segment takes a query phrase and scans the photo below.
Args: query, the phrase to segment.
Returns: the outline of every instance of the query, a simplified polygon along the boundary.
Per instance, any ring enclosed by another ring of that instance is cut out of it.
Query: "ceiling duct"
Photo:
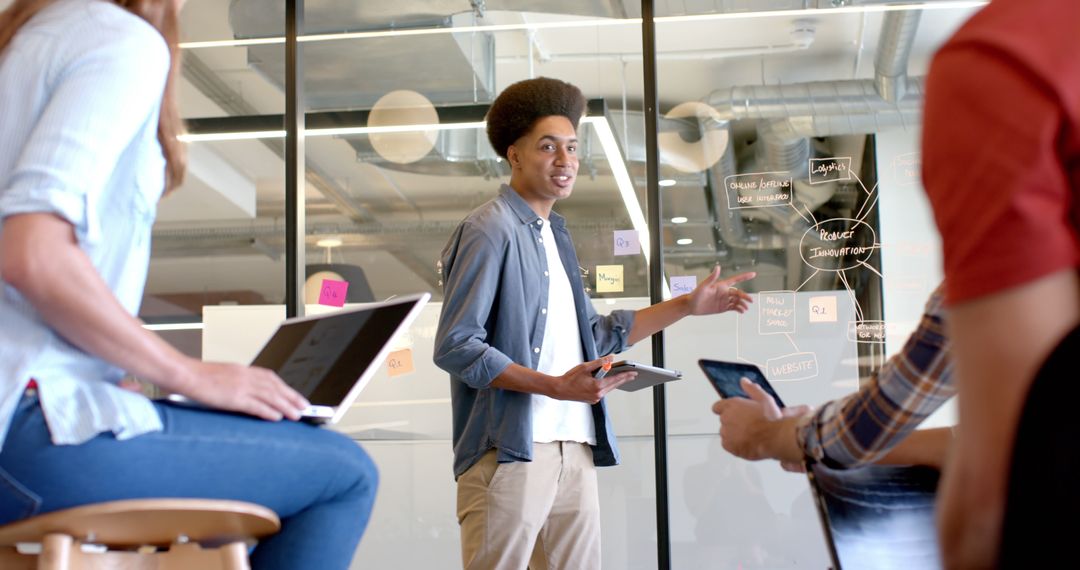
[[[761,165],[753,170],[792,177],[795,209],[763,208],[753,212],[753,216],[769,219],[772,231],[747,233],[742,210],[729,208],[725,179],[738,173],[730,145],[719,161],[709,168],[710,198],[719,239],[729,247],[749,249],[788,249],[788,259],[799,259],[798,242],[792,243],[788,236],[803,234],[810,225],[797,207],[811,201],[806,181],[809,160],[813,155],[810,137],[870,133],[898,127],[906,128],[919,125],[923,95],[923,78],[907,78],[907,65],[921,11],[891,11],[885,15],[875,61],[875,78],[871,80],[828,81],[766,86],[738,86],[713,92],[706,101],[718,111],[721,119],[703,122],[701,128],[730,129],[730,120],[758,119],[758,132]],[[797,279],[799,267],[791,274]]]
[[[803,178],[810,155],[809,137],[876,132],[890,128],[919,125],[923,95],[923,78],[907,78],[907,63],[921,13],[916,10],[890,11],[885,15],[875,62],[875,80],[828,81],[769,86],[739,86],[713,92],[706,100],[721,114],[723,129],[731,119],[762,119],[758,131],[763,144],[764,170],[772,172],[790,172],[794,178]],[[713,172],[719,176],[727,176],[735,172]]]
[[[305,93],[308,108],[314,110],[371,108],[384,94],[401,88],[400,75],[384,73],[388,68],[406,72],[409,77],[409,88],[422,94],[435,105],[490,102],[495,94],[495,35],[489,32],[403,35],[304,43]],[[406,0],[391,2],[341,2],[337,0],[306,0],[304,16],[304,35],[431,28],[452,28],[467,18],[481,19],[488,10],[535,12],[538,8],[534,2],[523,0]],[[237,39],[280,37],[285,29],[284,3],[261,0],[232,0],[229,12],[230,23]],[[553,0],[540,6],[545,12],[603,18],[625,18],[627,13],[619,0]],[[280,45],[257,45],[247,47],[248,64],[282,90],[285,82],[285,52]]]
[[[905,93],[908,61],[922,12],[913,10],[887,14],[884,21],[875,62],[875,87],[878,93],[884,100],[893,103],[903,99]]]
[[[787,91],[788,97],[743,100],[741,109],[759,114],[764,119],[781,108],[787,113],[785,117],[759,122],[758,133],[762,144],[763,170],[767,172],[785,172],[796,181],[808,178],[808,160],[811,156],[810,137],[875,132],[891,127],[917,125],[922,101],[922,79],[913,80],[910,92],[907,87],[907,64],[921,14],[918,10],[888,12],[884,18],[875,61],[875,77],[873,82],[822,82],[797,85]],[[826,95],[831,88],[837,93],[848,93],[847,97]],[[732,93],[742,93],[737,87]],[[776,86],[781,94],[783,86]],[[790,98],[793,91],[799,95]]]
[[[788,128],[770,127],[766,132],[777,134],[787,132],[808,136],[867,133],[898,126],[903,127],[919,124],[923,96],[923,78],[908,78],[906,73],[907,63],[921,13],[916,10],[890,11],[885,15],[875,61],[875,78],[871,80],[850,80],[811,82],[787,85],[739,86],[716,91],[708,96],[707,102],[717,109],[723,119],[783,119],[792,121]],[[805,131],[822,126],[830,132]]]

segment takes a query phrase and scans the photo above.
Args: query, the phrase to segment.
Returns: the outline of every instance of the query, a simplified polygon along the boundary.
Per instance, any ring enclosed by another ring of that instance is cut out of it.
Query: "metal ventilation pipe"
[[[762,145],[762,155],[766,172],[785,172],[797,179],[806,177],[810,155],[810,140],[794,131],[789,120],[771,120],[759,122],[758,128],[759,140]]]
[[[847,117],[861,115],[875,115],[874,121],[851,118],[852,126],[867,126],[878,128],[907,125],[921,113],[924,78],[908,78],[906,74],[907,63],[920,16],[920,11],[896,11],[886,14],[876,60],[875,79],[810,82],[789,85],[739,86],[715,91],[706,98],[706,102],[715,108],[724,119],[788,119],[794,117],[817,117],[817,124],[830,124],[837,129],[842,121],[821,119],[830,116]],[[825,133],[809,133],[821,137]]]
[[[886,14],[876,56],[874,80],[831,81],[769,86],[740,86],[711,94],[709,101],[725,119],[759,119],[758,131],[763,153],[764,170],[771,172],[786,172],[798,180],[805,177],[811,152],[809,137],[874,132],[897,126],[907,127],[917,125],[920,119],[924,80],[917,78],[907,80],[907,64],[921,13],[917,11],[899,11]]]
[[[875,61],[875,88],[883,99],[890,102],[896,102],[903,99],[906,91],[907,68],[911,47],[914,41],[922,11],[913,11],[891,12],[886,15],[883,25]]]
[[[856,80],[812,82],[784,85],[752,86],[738,86],[713,92],[706,100],[724,119],[767,119],[814,115],[838,115],[885,114],[898,111],[917,111],[921,108],[924,78],[906,78],[905,96],[893,102],[887,101],[878,93],[874,80]]]

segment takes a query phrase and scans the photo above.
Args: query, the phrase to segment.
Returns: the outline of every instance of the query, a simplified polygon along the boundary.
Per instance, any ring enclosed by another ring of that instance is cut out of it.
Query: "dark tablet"
[[[749,398],[740,385],[740,378],[745,377],[762,387],[769,395],[773,397],[779,407],[783,408],[784,404],[758,367],[752,364],[700,359],[699,364],[707,377],[721,396],[725,398],[738,397]]]

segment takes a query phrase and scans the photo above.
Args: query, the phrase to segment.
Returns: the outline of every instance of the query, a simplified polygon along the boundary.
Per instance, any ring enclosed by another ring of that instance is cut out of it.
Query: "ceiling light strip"
[[[954,1],[934,1],[922,3],[915,2],[898,4],[885,4],[850,6],[816,9],[796,9],[750,12],[685,15],[681,16],[667,16],[654,18],[657,24],[702,21],[755,19],[760,18],[779,18],[838,15],[845,14],[882,13],[886,12],[918,10],[919,11],[972,8],[986,6],[990,0],[958,0]]]
[[[221,141],[248,140],[274,138],[285,138],[285,130],[273,130],[271,131],[255,131],[215,133],[183,134],[176,137],[183,142],[198,142]]]
[[[472,122],[402,125],[342,127],[338,128],[305,129],[304,133],[306,137],[339,136],[358,134],[377,134],[453,130],[485,128],[485,121]],[[244,140],[274,138],[282,138],[286,135],[284,130],[273,130],[269,131],[249,131],[214,133],[185,134],[177,137],[183,142],[199,142]]]
[[[622,19],[594,19],[451,27],[405,29],[304,35],[297,38],[302,43],[358,39],[483,32],[537,31],[547,29],[564,29],[624,26],[640,26],[643,21],[639,18]],[[890,12],[895,11],[975,8],[985,6],[990,0],[958,0],[920,3],[863,5],[830,8],[685,15],[681,16],[664,16],[655,18],[656,24],[679,23],[696,21],[737,20],[763,18],[780,18]],[[249,39],[181,42],[178,46],[182,49],[197,49],[284,44],[285,37],[270,37]]]
[[[145,329],[155,331],[168,331],[191,330],[200,330],[204,329],[204,323],[200,322],[192,322],[188,323],[172,323],[144,324],[142,325]]]
[[[642,21],[639,17],[632,19],[593,19],[532,23],[523,23],[427,28],[404,29],[303,35],[298,37],[298,42],[305,43],[357,39],[435,35],[454,33],[501,32],[555,29],[591,28],[617,26],[640,25]],[[194,49],[228,47],[239,47],[253,45],[284,44],[285,37],[271,37],[267,38],[232,40],[180,42],[179,47],[183,49]]]
[[[451,130],[473,129],[484,128],[487,124],[483,121],[476,122],[446,123],[407,125],[398,125],[330,128],[318,129],[309,129],[305,131],[306,136],[335,136],[355,134],[372,134]]]

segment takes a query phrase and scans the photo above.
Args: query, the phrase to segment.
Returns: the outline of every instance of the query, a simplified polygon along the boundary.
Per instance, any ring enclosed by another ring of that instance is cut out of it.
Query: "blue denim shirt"
[[[458,478],[490,448],[498,448],[498,462],[532,461],[532,394],[489,387],[493,380],[512,363],[536,369],[545,328],[548,291],[548,269],[544,246],[540,240],[541,219],[512,188],[504,184],[497,197],[473,211],[457,228],[442,252],[445,297],[435,343],[434,362],[451,374],[453,415],[454,475]],[[559,253],[573,292],[584,357],[589,361],[603,354],[618,353],[627,348],[634,311],[615,311],[606,317],[597,314],[584,290],[575,251],[563,218],[552,211],[549,219]],[[592,407],[597,443],[593,448],[594,463],[600,467],[619,463],[615,438],[604,400]]]

